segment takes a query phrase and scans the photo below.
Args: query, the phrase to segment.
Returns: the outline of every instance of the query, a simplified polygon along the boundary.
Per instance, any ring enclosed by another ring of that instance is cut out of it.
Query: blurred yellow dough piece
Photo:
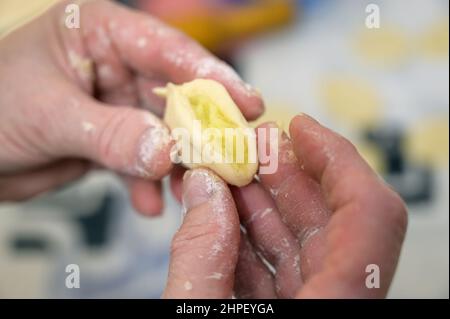
[[[357,149],[360,154],[366,161],[370,166],[370,167],[378,173],[384,173],[386,168],[385,167],[384,162],[383,155],[380,149],[379,149],[375,146],[368,143],[363,143],[361,144],[356,144]]]
[[[359,34],[356,39],[355,46],[356,50],[363,59],[371,63],[388,66],[394,65],[402,62],[406,57],[408,53],[408,42],[406,37],[398,30],[396,28],[384,26],[384,27],[377,29],[366,29]]]
[[[166,107],[164,120],[171,129],[173,134],[175,129],[183,129],[190,134],[190,144],[193,156],[188,160],[181,154],[183,164],[190,168],[205,167],[214,171],[228,183],[237,186],[243,186],[251,182],[258,169],[258,163],[256,153],[256,138],[254,132],[224,87],[216,81],[204,79],[198,79],[179,85],[169,83],[165,88],[158,88],[154,89],[155,94],[166,98]],[[195,123],[200,124],[202,136],[200,144],[194,142],[196,127]],[[205,149],[211,150],[211,154],[222,160],[218,161],[205,160],[203,156]],[[193,160],[194,154],[202,159],[198,162]],[[232,130],[231,140],[224,137]]]
[[[448,57],[449,51],[449,20],[448,19],[441,21],[434,24],[423,34],[419,41],[419,46],[422,52],[427,55],[433,57]]]
[[[375,89],[367,83],[360,79],[352,78],[340,77],[338,78],[331,78],[322,82],[320,93],[325,106],[331,114],[340,120],[357,128],[363,128],[372,125],[378,121],[381,115],[381,101]]]
[[[442,118],[437,118],[424,120],[412,127],[406,137],[406,151],[409,158],[416,162],[429,165],[436,167],[448,166],[449,154],[449,128],[448,113]]]
[[[278,127],[282,129],[289,135],[289,128],[290,122],[294,116],[299,113],[294,111],[299,106],[290,106],[286,103],[274,103],[268,102],[270,103],[266,103],[266,109],[263,115],[255,121],[251,123],[253,127],[257,127],[259,125],[263,123],[270,122],[275,122]]]

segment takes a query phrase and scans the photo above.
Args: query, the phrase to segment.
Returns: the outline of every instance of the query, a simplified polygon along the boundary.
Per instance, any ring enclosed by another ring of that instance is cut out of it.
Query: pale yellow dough
[[[382,113],[382,101],[376,89],[369,83],[360,78],[355,78],[343,76],[339,77],[332,77],[324,79],[321,86],[320,91],[321,98],[329,112],[338,119],[355,128],[364,128],[375,125],[380,120]]]
[[[202,154],[206,146],[223,161],[219,162],[203,161],[203,156],[201,162],[187,161],[183,160],[183,164],[190,168],[205,167],[214,171],[228,183],[237,186],[244,186],[251,182],[258,169],[258,163],[256,153],[256,137],[253,130],[244,117],[224,87],[216,81],[204,79],[198,79],[179,85],[169,83],[166,87],[153,89],[155,93],[166,98],[166,107],[164,120],[173,132],[178,128],[182,128],[189,132],[192,138],[195,128],[193,122],[201,123],[201,131],[203,132],[207,129],[218,129],[216,134],[205,135],[201,140],[201,146],[190,141],[192,157],[196,154]],[[226,128],[231,128],[237,137],[227,141],[223,135]],[[238,149],[238,145],[243,146]]]

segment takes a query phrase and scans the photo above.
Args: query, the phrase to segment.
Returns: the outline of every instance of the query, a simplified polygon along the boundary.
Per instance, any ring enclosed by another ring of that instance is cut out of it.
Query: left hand
[[[257,117],[263,110],[262,100],[258,94],[241,80],[233,70],[190,38],[153,17],[109,1],[98,0],[80,1],[80,28],[70,29],[65,26],[65,7],[73,2],[65,0],[58,3],[41,16],[4,37],[0,41],[0,200],[22,200],[59,186],[83,175],[93,163],[121,174],[127,182],[132,202],[137,210],[148,215],[158,214],[163,208],[160,179],[171,171],[172,165],[169,155],[172,144],[167,130],[160,117],[164,110],[164,101],[152,94],[152,88],[171,82],[179,83],[199,78],[213,78],[225,86],[248,120]]]

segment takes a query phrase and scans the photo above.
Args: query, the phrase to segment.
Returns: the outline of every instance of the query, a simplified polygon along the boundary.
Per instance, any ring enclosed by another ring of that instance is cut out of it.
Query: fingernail
[[[250,84],[246,82],[243,82],[243,85],[246,91],[246,95],[251,96],[255,96],[260,98],[261,96],[261,92]]]
[[[183,195],[182,199],[184,208],[188,210],[195,207],[200,205],[208,201],[214,194],[217,190],[220,182],[212,173],[205,169],[194,169],[186,172],[183,177]]]
[[[309,115],[305,113],[299,113],[298,115],[307,119],[315,123],[319,124],[319,122],[315,119]]]

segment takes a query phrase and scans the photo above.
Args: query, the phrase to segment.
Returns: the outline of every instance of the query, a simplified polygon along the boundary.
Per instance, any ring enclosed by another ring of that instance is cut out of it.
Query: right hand
[[[245,187],[229,189],[226,184],[209,170],[203,169],[187,171],[183,186],[183,200],[187,213],[182,225],[173,240],[169,276],[164,296],[168,298],[228,298],[232,296],[247,298],[376,298],[385,297],[395,271],[406,229],[407,220],[406,209],[400,197],[378,177],[361,157],[351,143],[306,115],[294,117],[290,126],[290,138],[283,134],[279,143],[279,167],[273,175],[259,175],[260,182],[254,182]],[[371,289],[366,286],[366,267],[372,264],[379,266],[380,287]],[[276,269],[274,274],[259,257],[264,257]],[[244,230],[240,232],[240,223]]]

